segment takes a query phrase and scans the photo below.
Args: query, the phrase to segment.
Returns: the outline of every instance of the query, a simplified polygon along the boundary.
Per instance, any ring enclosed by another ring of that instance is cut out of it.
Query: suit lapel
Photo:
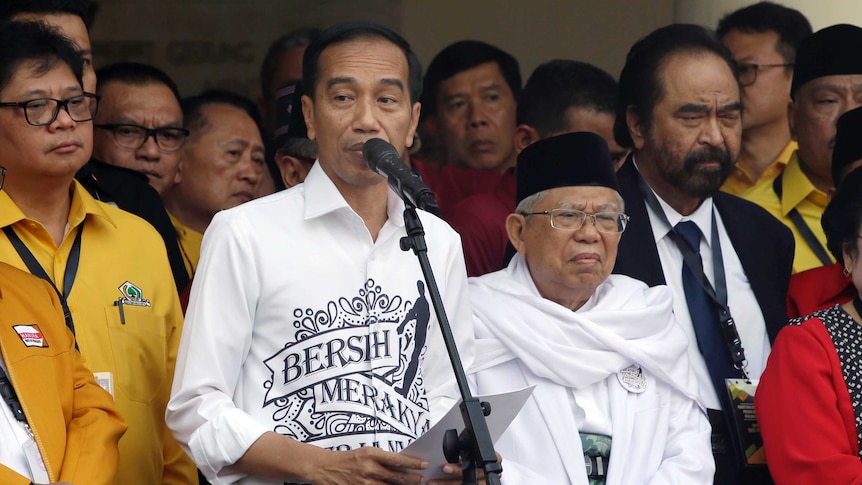
[[[769,254],[774,248],[760,240],[763,236],[762,232],[753,230],[749,212],[731,207],[733,201],[732,196],[722,193],[717,193],[713,198],[716,208],[721,216],[724,227],[734,248],[746,248],[742,251],[736,251],[754,294],[763,314],[766,325],[767,334],[772,342],[786,322],[786,308],[784,304],[785,298],[781,296],[779,287],[780,283],[770,277],[776,274],[775,269],[766,267],[775,261],[775,254]],[[774,301],[782,304],[777,306],[769,304]]]
[[[640,176],[633,162],[633,156],[629,155],[627,160],[617,173],[621,194],[625,202],[626,213],[630,215],[631,220],[621,238],[616,263],[613,272],[619,274],[624,274],[644,282],[650,286],[666,284],[657,249],[654,242],[654,238],[647,209],[638,185]]]

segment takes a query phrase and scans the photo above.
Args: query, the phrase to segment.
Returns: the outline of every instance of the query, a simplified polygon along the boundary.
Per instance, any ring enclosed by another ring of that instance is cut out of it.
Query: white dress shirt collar
[[[656,244],[665,237],[675,225],[682,221],[691,221],[695,223],[700,230],[702,235],[702,242],[706,242],[707,246],[711,248],[712,240],[712,229],[713,199],[710,197],[706,198],[694,212],[686,216],[683,215],[678,212],[666,202],[650,186],[650,189],[653,193],[658,201],[670,226],[669,227],[663,224],[656,224],[654,220],[651,226]],[[649,212],[653,212],[651,208],[647,206]],[[637,164],[635,160],[635,166],[637,170]],[[657,216],[656,220],[661,220]]]
[[[320,166],[320,162],[318,159],[309,172],[304,182],[304,186],[306,202],[304,212],[304,219],[308,220],[341,210],[348,210],[355,213],[333,182]],[[399,228],[404,225],[403,214],[405,207],[404,203],[390,187],[387,194],[387,214],[389,221]]]

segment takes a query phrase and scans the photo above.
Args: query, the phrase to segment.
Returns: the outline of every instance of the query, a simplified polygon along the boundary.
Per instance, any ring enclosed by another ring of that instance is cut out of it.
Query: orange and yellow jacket
[[[85,368],[75,347],[72,333],[66,328],[61,305],[55,292],[45,281],[0,262],[0,351],[10,379],[21,403],[46,467],[51,482],[61,481],[90,485],[113,484],[119,460],[118,443],[126,428],[126,423],[119,414],[110,395],[95,382],[93,374]],[[0,483],[7,485],[30,485],[29,479],[0,464]]]

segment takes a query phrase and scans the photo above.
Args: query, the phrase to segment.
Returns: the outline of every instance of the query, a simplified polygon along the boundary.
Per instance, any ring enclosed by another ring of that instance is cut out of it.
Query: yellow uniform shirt
[[[0,227],[11,226],[58,287],[62,289],[66,263],[76,235],[83,228],[79,265],[71,292],[67,298],[84,364],[92,373],[111,372],[115,403],[128,424],[128,431],[119,443],[120,461],[115,483],[126,485],[181,484],[197,483],[195,466],[173,439],[163,420],[170,392],[182,322],[182,315],[163,240],[152,226],[136,216],[95,200],[75,180],[66,235],[58,248],[42,224],[27,218],[5,191],[0,191]],[[5,235],[0,232],[0,259],[27,272],[27,267]],[[140,304],[122,304],[122,316],[117,301],[124,296]]]
[[[827,203],[827,195],[816,188],[802,171],[798,159],[798,155],[795,151],[783,173],[782,180],[782,197],[780,201],[773,188],[773,180],[767,180],[760,183],[742,195],[742,197],[761,206],[792,230],[795,241],[795,253],[792,272],[796,273],[824,265],[806,242],[787,214],[795,207],[816,238],[825,249],[826,237],[821,225],[821,217]]]
[[[169,216],[178,236],[178,241],[184,260],[185,266],[190,278],[193,276],[199,261],[203,235],[195,230],[191,229],[183,224],[171,214],[169,212]]]
[[[752,176],[736,163],[729,176],[720,189],[727,193],[739,196],[754,186],[759,184],[765,181],[774,179],[778,174],[782,172],[792,156],[798,147],[797,142],[791,140],[775,161],[766,168],[759,178],[755,181]]]

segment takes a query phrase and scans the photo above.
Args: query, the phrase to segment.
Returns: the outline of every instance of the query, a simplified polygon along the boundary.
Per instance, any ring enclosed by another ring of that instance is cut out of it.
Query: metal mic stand
[[[472,396],[467,383],[466,375],[457,350],[452,332],[428,258],[424,230],[414,205],[404,196],[405,202],[404,218],[407,235],[400,240],[400,246],[403,251],[413,250],[419,261],[453,368],[463,401],[459,407],[466,427],[459,435],[455,429],[446,430],[443,446],[444,454],[449,463],[462,463],[462,477],[464,485],[477,485],[477,467],[481,465],[485,472],[485,480],[487,485],[499,485],[502,466],[498,463],[485,418],[491,411],[488,403],[484,403]]]

